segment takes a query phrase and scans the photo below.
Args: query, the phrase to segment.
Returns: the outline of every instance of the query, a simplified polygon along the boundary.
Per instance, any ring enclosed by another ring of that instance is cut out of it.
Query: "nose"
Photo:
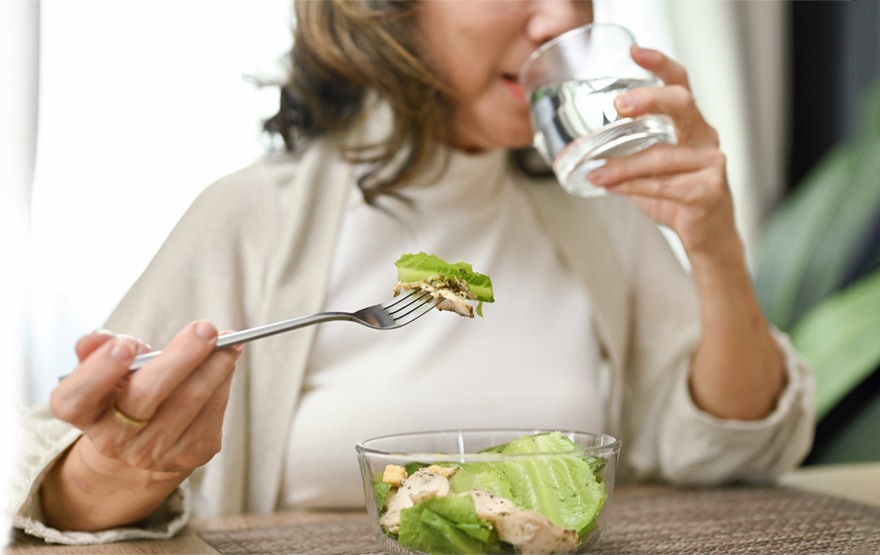
[[[533,0],[533,14],[526,28],[526,33],[530,40],[537,46],[555,37],[564,32],[593,21],[592,1],[588,0]]]

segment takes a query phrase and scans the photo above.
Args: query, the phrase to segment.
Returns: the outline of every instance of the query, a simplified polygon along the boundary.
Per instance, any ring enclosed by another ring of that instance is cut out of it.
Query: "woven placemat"
[[[609,530],[592,551],[597,554],[733,554],[847,555],[880,555],[880,508],[825,495],[782,488],[739,488],[724,489],[671,489],[626,495],[613,500]]]
[[[379,543],[371,528],[366,514],[357,514],[329,522],[318,522],[299,524],[291,526],[280,526],[224,531],[212,531],[200,532],[199,535],[216,550],[225,555],[278,555],[285,554],[343,555],[348,554],[373,555],[387,553]]]
[[[824,495],[775,487],[708,489],[622,488],[612,501],[610,525],[591,553],[600,554],[674,554],[729,555],[778,553],[804,555],[820,554],[861,555],[880,555],[880,508]],[[359,554],[368,555],[387,553],[373,535],[365,514],[355,514],[333,521],[251,529],[200,532],[200,536],[215,549],[225,555],[246,555],[310,554],[327,555]]]

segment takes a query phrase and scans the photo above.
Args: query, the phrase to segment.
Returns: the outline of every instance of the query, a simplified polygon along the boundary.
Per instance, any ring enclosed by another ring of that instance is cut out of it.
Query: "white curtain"
[[[31,313],[32,401],[44,401],[60,375],[70,371],[75,363],[72,346],[78,337],[100,326],[126,290],[137,277],[193,198],[210,182],[253,161],[265,150],[259,130],[262,119],[275,113],[278,89],[256,87],[250,78],[280,79],[283,59],[290,44],[291,0],[42,0],[39,121],[32,213],[33,268]]]
[[[36,71],[38,3],[28,0],[6,0],[0,4],[0,72],[3,76],[3,85],[0,89],[0,193],[0,308],[0,352],[3,358],[3,383],[0,389],[0,442],[3,446],[3,455],[0,459],[0,494],[5,499],[8,473],[15,454],[16,441],[12,435],[16,410],[28,399],[26,375],[18,369],[27,368],[27,301],[29,266],[29,239],[30,189],[33,167],[36,114],[36,98],[37,76]],[[0,518],[0,529],[9,530],[5,511]]]

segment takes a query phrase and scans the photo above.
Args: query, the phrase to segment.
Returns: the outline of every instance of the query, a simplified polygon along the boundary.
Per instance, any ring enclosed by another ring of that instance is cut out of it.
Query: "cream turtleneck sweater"
[[[452,261],[464,260],[493,278],[496,303],[483,305],[484,318],[467,319],[448,312],[430,314],[408,327],[387,333],[342,323],[321,325],[308,364],[302,396],[290,430],[280,502],[281,507],[361,507],[364,502],[353,444],[370,436],[416,430],[486,427],[562,428],[599,431],[603,428],[604,401],[597,378],[600,355],[591,322],[590,302],[585,289],[566,271],[552,243],[538,223],[522,191],[513,183],[507,152],[497,151],[478,155],[451,153],[449,170],[435,184],[404,189],[416,208],[391,199],[383,204],[395,217],[366,205],[356,190],[351,194],[333,263],[326,310],[351,310],[388,299],[396,279],[395,260],[403,253],[425,251]]]

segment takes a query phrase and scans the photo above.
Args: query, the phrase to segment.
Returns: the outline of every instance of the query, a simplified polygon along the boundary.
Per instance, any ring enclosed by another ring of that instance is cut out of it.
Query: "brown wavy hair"
[[[448,142],[452,109],[448,88],[418,50],[414,40],[415,18],[420,3],[412,0],[294,0],[295,24],[293,46],[289,54],[290,70],[286,83],[281,87],[279,111],[264,124],[265,131],[280,134],[288,151],[295,151],[312,139],[344,131],[352,125],[362,113],[369,92],[373,91],[390,105],[393,115],[393,129],[386,139],[377,144],[347,146],[343,154],[348,161],[363,164],[368,170],[358,177],[358,184],[370,204],[380,195],[392,193],[429,164],[437,151],[435,144]],[[397,157],[401,151],[407,153],[401,163]]]

